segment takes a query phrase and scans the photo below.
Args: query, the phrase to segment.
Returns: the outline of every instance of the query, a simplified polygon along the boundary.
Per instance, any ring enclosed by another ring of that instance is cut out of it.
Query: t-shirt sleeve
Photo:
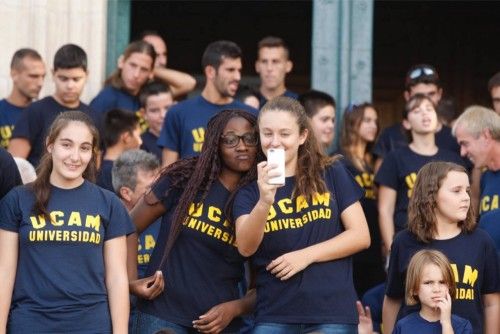
[[[42,123],[37,122],[36,118],[37,114],[36,110],[31,106],[29,106],[23,110],[16,123],[12,134],[12,138],[23,138],[28,139],[31,143],[35,140],[37,133],[37,129],[41,129],[40,124]]]
[[[21,185],[22,183],[21,177],[19,171],[15,162],[11,155],[6,151],[4,149],[0,149],[0,199],[4,196],[13,188],[18,185]]]
[[[115,107],[114,98],[111,94],[108,94],[108,92],[105,87],[104,89],[99,92],[90,103],[89,107],[95,112],[102,114],[106,113],[106,112]]]
[[[259,198],[259,194],[257,186],[255,182],[244,187],[237,192],[233,205],[232,212],[232,220],[234,221],[238,218],[243,215],[249,214],[253,209]]]
[[[380,158],[384,158],[387,153],[389,152],[388,137],[388,132],[385,128],[385,130],[383,130],[375,144],[372,150],[373,154]]]
[[[173,108],[167,114],[157,142],[157,145],[163,148],[167,148],[173,151],[177,152],[181,152],[181,131],[180,127],[181,125],[180,114],[179,109]]]
[[[119,199],[114,195],[110,194],[110,201],[111,207],[109,219],[104,240],[106,241],[118,237],[131,234],[136,230],[126,209]]]
[[[170,177],[164,175],[154,184],[152,188],[152,192],[155,196],[162,204],[165,208],[168,211],[176,205],[178,201],[182,194],[181,190],[174,189],[170,189],[172,183]]]
[[[375,177],[375,182],[379,185],[385,186],[397,190],[398,188],[398,171],[396,158],[394,152],[392,152],[386,156]]]
[[[399,299],[404,298],[404,273],[400,269],[401,267],[400,240],[397,235],[391,247],[391,251],[389,261],[389,265],[387,274],[386,295],[392,298]]]
[[[466,319],[463,319],[463,326],[460,326],[462,327],[456,330],[455,334],[473,334],[473,331],[472,326],[470,321]]]
[[[22,218],[22,214],[21,210],[19,206],[19,194],[17,189],[12,189],[0,202],[0,229],[18,233],[19,231],[20,222]]]
[[[489,235],[485,232],[483,233],[484,237],[485,251],[484,257],[485,261],[484,272],[484,281],[482,287],[481,294],[485,294],[494,293],[500,292],[500,262],[499,255],[497,251],[493,241]]]
[[[333,175],[334,187],[338,206],[341,213],[347,208],[362,198],[364,194],[363,190],[355,180],[351,173],[347,170],[344,164],[338,161],[333,164],[331,168],[331,172]]]
[[[398,321],[395,326],[392,332],[392,334],[401,334],[402,332],[401,323],[402,322]]]

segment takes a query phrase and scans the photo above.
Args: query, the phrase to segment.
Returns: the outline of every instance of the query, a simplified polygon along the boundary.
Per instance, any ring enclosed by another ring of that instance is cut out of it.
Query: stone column
[[[337,137],[338,137],[343,110],[349,103],[371,102],[372,96],[372,45],[373,23],[373,0],[313,0],[312,73],[312,88],[324,91],[335,97],[337,104]]]
[[[107,2],[102,0],[0,0],[0,39],[2,43],[2,51],[0,55],[0,98],[7,96],[11,89],[12,85],[9,74],[11,57],[16,50],[23,47],[30,47],[36,49],[44,59],[47,69],[47,76],[40,97],[52,94],[54,90],[51,75],[53,57],[58,48],[64,44],[71,43],[79,45],[87,52],[89,76],[82,98],[83,102],[89,102],[97,93],[101,89],[104,79],[106,43],[106,18]]]

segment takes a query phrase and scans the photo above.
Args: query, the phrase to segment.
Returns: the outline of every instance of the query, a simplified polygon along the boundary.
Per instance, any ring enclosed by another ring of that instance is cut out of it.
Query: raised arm
[[[167,68],[161,67],[155,67],[154,72],[155,78],[160,80],[169,86],[170,89],[174,98],[179,96],[184,95],[190,92],[194,89],[196,85],[196,81],[194,77],[186,73],[179,71]]]
[[[246,257],[253,255],[257,250],[263,238],[265,225],[270,208],[274,201],[274,199],[278,186],[268,184],[268,179],[276,175],[271,174],[268,175],[268,171],[272,170],[265,161],[257,164],[258,178],[257,182],[259,189],[260,196],[258,201],[252,210],[249,214],[240,216],[236,220],[236,230],[235,228],[237,246],[240,254]]]
[[[17,267],[19,239],[18,233],[8,231],[0,229],[0,334],[5,334],[6,332],[7,323],[14,285]]]

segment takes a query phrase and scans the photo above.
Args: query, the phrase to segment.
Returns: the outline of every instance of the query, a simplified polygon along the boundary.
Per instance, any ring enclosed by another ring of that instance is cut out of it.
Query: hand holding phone
[[[272,148],[267,151],[267,160],[268,164],[276,164],[277,168],[273,169],[273,172],[276,171],[280,172],[280,175],[275,177],[270,178],[268,181],[269,184],[278,185],[285,185],[285,154],[284,149],[280,148]]]

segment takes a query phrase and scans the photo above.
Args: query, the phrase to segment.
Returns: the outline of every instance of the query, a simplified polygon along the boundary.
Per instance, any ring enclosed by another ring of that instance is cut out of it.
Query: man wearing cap
[[[500,115],[500,72],[497,72],[496,74],[492,76],[488,82],[488,90],[490,94],[492,101],[493,108],[496,113]]]
[[[443,92],[438,74],[435,68],[430,65],[424,64],[414,65],[408,72],[405,81],[405,90],[403,94],[406,102],[413,96],[417,94],[423,94],[429,97],[437,107],[441,99]],[[408,139],[406,135],[405,130],[401,122],[399,122],[383,130],[378,139],[372,152],[378,157],[375,163],[375,169],[378,170],[386,154],[395,149],[408,146]],[[451,133],[451,128],[439,123],[436,134],[436,145],[440,148],[447,149],[459,153],[459,147]]]

